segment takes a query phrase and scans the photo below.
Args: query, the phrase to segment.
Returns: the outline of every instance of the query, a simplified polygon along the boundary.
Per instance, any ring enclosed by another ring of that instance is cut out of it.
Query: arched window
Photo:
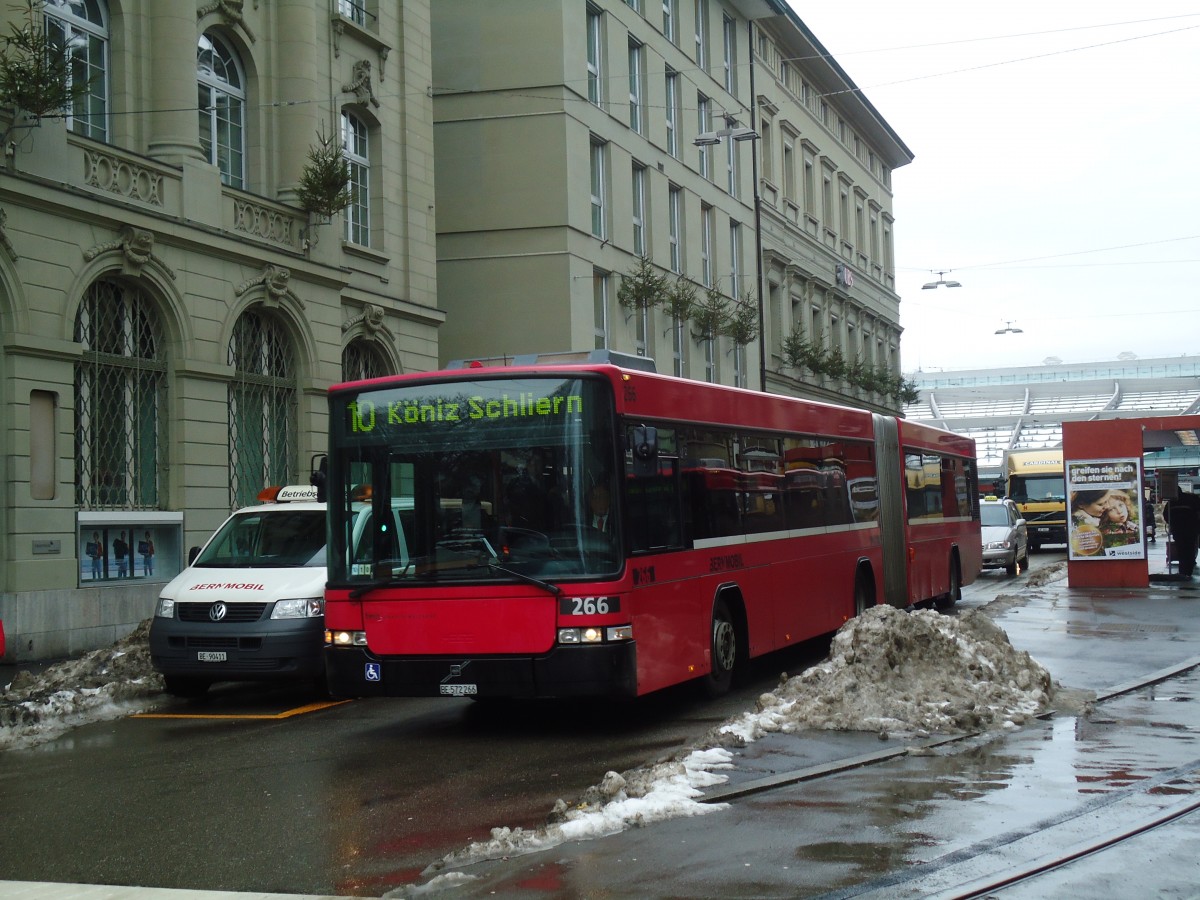
[[[345,211],[345,239],[349,242],[363,246],[370,246],[370,167],[367,125],[352,113],[343,111],[341,119],[343,148],[350,171],[350,188],[353,198]]]
[[[296,471],[297,404],[293,352],[283,327],[275,320],[257,312],[247,310],[237,321],[228,347],[228,359],[235,372],[228,394],[230,496],[231,508],[239,508],[256,502],[257,495],[264,487],[291,483]]]
[[[341,376],[343,381],[363,380],[391,374],[389,365],[375,343],[358,337],[345,347],[342,354],[341,365]]]
[[[197,55],[198,77],[199,135],[202,148],[208,160],[219,168],[222,182],[230,186],[244,188],[245,127],[245,84],[238,61],[234,53],[218,36],[210,32],[200,36]]]
[[[166,414],[166,364],[163,359],[161,329],[157,314],[147,296],[135,286],[104,278],[94,283],[85,294],[76,319],[74,339],[84,347],[75,371],[76,502],[81,509],[152,509],[160,507],[160,476],[165,461],[160,457]]]
[[[45,0],[43,8],[46,34],[57,45],[70,47],[71,65],[69,75],[71,87],[86,84],[86,90],[76,97],[67,113],[67,126],[76,133],[98,140],[106,140],[109,79],[107,10],[99,0]]]

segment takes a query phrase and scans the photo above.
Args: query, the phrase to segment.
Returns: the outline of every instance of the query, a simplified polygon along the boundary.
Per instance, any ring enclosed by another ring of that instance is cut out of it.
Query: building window
[[[789,134],[785,134],[783,141],[782,168],[782,185],[784,198],[794,203],[796,199],[795,156],[794,138]]]
[[[608,308],[609,278],[608,274],[597,270],[593,274],[594,339],[594,348],[599,349],[605,349],[609,346],[608,333]]]
[[[670,258],[670,267],[672,272],[676,274],[682,274],[683,270],[682,243],[682,190],[672,184],[669,188],[669,202],[668,206],[669,224]]]
[[[723,68],[725,89],[731,94],[736,95],[737,90],[736,67],[736,21],[727,15],[723,19]]]
[[[587,57],[588,97],[589,101],[598,106],[603,102],[603,79],[601,28],[601,11],[589,5],[587,9]]]
[[[602,239],[607,237],[607,221],[605,197],[606,190],[605,179],[605,172],[606,164],[605,153],[606,147],[604,143],[593,139],[590,150],[591,186],[591,227],[593,235]]]
[[[804,157],[804,168],[803,172],[804,182],[804,197],[805,211],[808,216],[815,218],[816,214],[815,159],[811,153],[805,152]]]
[[[646,170],[644,166],[634,163],[632,170],[632,214],[633,236],[633,251],[637,256],[647,256],[645,236],[645,190]]]
[[[644,112],[643,88],[644,52],[642,43],[630,38],[628,49],[629,85],[629,125],[631,129],[639,134],[643,132]]]
[[[675,377],[684,377],[685,359],[684,353],[685,347],[685,324],[683,320],[678,318],[673,321],[671,329],[672,339],[672,372]]]
[[[348,242],[363,246],[370,246],[370,167],[367,125],[360,119],[351,113],[343,111],[341,119],[343,154],[349,166],[350,176],[349,187],[353,198],[344,212],[345,226],[344,237]]]
[[[775,184],[775,178],[773,169],[774,159],[772,140],[772,125],[770,119],[760,112],[760,118],[759,125],[761,138],[759,142],[762,171],[762,178],[768,182]]]
[[[662,0],[663,16],[663,34],[672,44],[677,44],[677,9],[676,11],[677,0]]]
[[[649,307],[642,307],[634,313],[635,319],[635,347],[636,355],[643,357],[649,357]]]
[[[716,348],[716,341],[715,337],[709,337],[703,341],[704,359],[704,380],[711,383],[717,383]]]
[[[365,27],[367,22],[367,13],[364,5],[356,0],[338,0],[338,8],[340,15],[350,20],[361,27]]]
[[[122,282],[102,278],[90,286],[83,297],[75,322],[74,339],[84,348],[75,368],[75,420],[76,504],[83,510],[160,508],[160,478],[166,461],[159,456],[165,446],[163,430],[168,419],[166,404],[166,367],[160,321],[149,298],[137,288]]]
[[[698,94],[697,101],[697,133],[704,133],[712,130],[711,119],[710,100],[704,94]],[[699,153],[699,174],[704,178],[711,179],[710,145],[702,145],[698,147]]]
[[[626,5],[628,5],[632,9],[637,12],[641,13],[641,0],[625,0]]]
[[[714,270],[712,254],[713,246],[713,234],[714,212],[712,207],[703,204],[701,212],[701,263],[702,283],[705,288],[714,287]]]
[[[707,0],[695,0],[695,58],[698,68],[702,71],[706,72],[708,68],[707,27]]]
[[[362,338],[356,338],[343,349],[341,360],[341,381],[365,380],[392,374],[388,364],[376,343]]]
[[[246,311],[239,317],[228,347],[228,363],[234,370],[234,378],[228,387],[229,476],[231,508],[237,509],[255,502],[258,494],[264,487],[292,483],[296,472],[297,422],[297,398],[293,352],[283,328],[276,320],[254,311]]]
[[[739,167],[738,163],[739,157],[737,150],[739,142],[727,137],[724,141],[726,149],[727,189],[730,196],[736,199],[739,195]]]
[[[68,74],[68,87],[73,89],[77,83],[87,83],[87,90],[73,100],[66,114],[67,127],[75,133],[101,141],[107,140],[108,78],[108,32],[105,7],[96,0],[47,0],[43,6],[45,35],[56,46],[70,48],[71,63]]]
[[[825,228],[831,231],[835,231],[836,227],[833,216],[833,190],[832,175],[827,171],[823,173],[822,188],[822,218]]]
[[[217,166],[223,183],[236,188],[244,188],[245,124],[245,94],[244,81],[235,55],[221,39],[210,32],[200,36],[198,48],[198,78],[199,132],[201,147],[208,161]]]
[[[678,73],[668,68],[665,77],[665,92],[666,146],[667,152],[674,157],[678,158],[679,120],[679,88],[680,78]]]
[[[742,244],[741,227],[739,223],[730,221],[729,228],[730,276],[731,274],[730,295],[736,300],[740,300],[742,293],[741,279],[742,261]]]

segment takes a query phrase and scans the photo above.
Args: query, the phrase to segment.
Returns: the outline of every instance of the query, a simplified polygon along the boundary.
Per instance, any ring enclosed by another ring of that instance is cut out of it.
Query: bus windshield
[[[365,588],[394,584],[519,581],[610,576],[619,570],[621,541],[613,401],[606,379],[567,377],[494,378],[369,389],[344,395],[344,419],[331,423],[333,450],[329,490],[331,537],[329,583]],[[370,503],[371,516],[362,517],[363,503]]]
[[[1065,502],[1065,482],[1062,474],[1055,475],[1031,476],[1012,476],[1010,484],[1010,498],[1017,502]]]

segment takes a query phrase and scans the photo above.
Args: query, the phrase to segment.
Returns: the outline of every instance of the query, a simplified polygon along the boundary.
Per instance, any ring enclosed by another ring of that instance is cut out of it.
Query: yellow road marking
[[[133,718],[165,719],[245,719],[250,720],[271,719],[278,720],[317,711],[351,702],[347,699],[337,701],[326,701],[308,704],[278,713],[272,714],[215,714],[193,713],[142,713],[131,716]]]

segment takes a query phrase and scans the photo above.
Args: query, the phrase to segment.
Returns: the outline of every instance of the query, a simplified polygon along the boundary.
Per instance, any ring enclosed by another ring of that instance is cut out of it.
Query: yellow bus
[[[1042,544],[1065,544],[1067,540],[1066,527],[1066,496],[1063,454],[1061,449],[1008,450],[1005,463],[1006,496],[1015,502],[1027,526],[1030,549],[1037,550]]]

